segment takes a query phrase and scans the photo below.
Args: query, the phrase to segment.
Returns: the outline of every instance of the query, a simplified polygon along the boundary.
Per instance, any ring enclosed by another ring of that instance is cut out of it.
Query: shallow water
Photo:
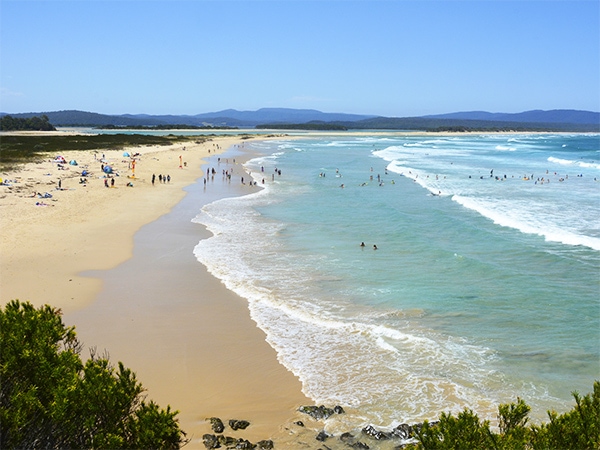
[[[266,333],[281,362],[302,380],[304,393],[320,404],[340,404],[352,411],[330,427],[357,427],[369,423],[384,427],[438,417],[440,412],[472,408],[483,417],[494,419],[498,403],[523,398],[532,408],[531,417],[544,420],[546,409],[566,410],[571,406],[571,391],[589,392],[600,373],[600,222],[600,137],[596,135],[473,135],[445,137],[409,137],[378,133],[372,136],[318,138],[245,144],[261,155],[245,165],[263,191],[243,197],[224,199],[205,206],[195,221],[205,224],[215,237],[200,242],[194,250],[197,258],[229,288],[248,299],[252,317]],[[214,182],[228,182],[222,177],[223,163]],[[230,182],[239,182],[238,173]]]

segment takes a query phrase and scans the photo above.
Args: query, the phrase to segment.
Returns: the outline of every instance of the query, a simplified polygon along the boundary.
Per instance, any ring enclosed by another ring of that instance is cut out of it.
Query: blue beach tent
[[[108,174],[112,173],[112,168],[110,166],[106,165],[104,168],[104,172]]]

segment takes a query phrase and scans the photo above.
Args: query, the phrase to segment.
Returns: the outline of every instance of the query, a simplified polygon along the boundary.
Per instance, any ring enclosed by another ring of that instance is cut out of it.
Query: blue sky
[[[64,1],[0,0],[0,111],[11,113],[76,109],[102,113],[193,114],[228,109],[253,110],[265,107],[311,108],[327,112],[359,113],[401,117],[461,111],[519,112],[534,109],[578,109],[600,111],[600,2],[596,0],[477,0],[365,0],[301,1],[165,0],[82,0]]]

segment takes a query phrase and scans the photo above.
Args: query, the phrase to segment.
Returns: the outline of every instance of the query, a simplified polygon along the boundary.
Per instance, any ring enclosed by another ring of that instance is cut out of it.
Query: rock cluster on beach
[[[222,420],[216,417],[206,419],[210,422],[212,430],[215,434],[210,434],[208,433],[203,435],[203,443],[207,449],[227,448],[228,449],[245,449],[268,450],[275,448],[272,440],[261,440],[255,444],[243,438],[235,438],[230,436],[226,436],[222,434],[225,430],[225,426]],[[250,426],[249,422],[245,420],[239,420],[233,419],[228,422],[232,430],[243,430]]]
[[[387,442],[389,448],[400,449],[413,440],[415,434],[423,424],[408,425],[404,423],[389,431],[378,430],[374,426],[369,425],[361,429],[359,433],[345,432],[337,437],[323,429],[317,432],[314,437],[316,445],[320,448],[331,449],[325,442],[326,441],[335,448],[343,447],[344,448],[363,449],[380,448],[382,442]],[[227,436],[223,434],[226,429],[226,425],[220,418],[212,417],[206,420],[210,423],[213,434],[208,433],[203,435],[202,440],[207,450],[220,448],[231,449],[245,449],[268,450],[275,448],[274,442],[270,440],[263,440],[253,443],[243,438]],[[298,411],[308,415],[317,421],[324,421],[336,414],[345,414],[343,407],[337,406],[331,408],[324,406],[314,406],[301,406]],[[232,419],[227,422],[231,430],[244,430],[250,425],[249,421]],[[301,421],[295,421],[294,425],[304,428],[305,424]]]
[[[373,425],[368,425],[362,428],[359,433],[345,432],[339,435],[335,441],[335,445],[332,440],[337,437],[324,430],[320,430],[315,436],[315,440],[322,443],[319,448],[331,448],[323,443],[326,441],[335,448],[341,447],[346,448],[363,449],[380,448],[385,441],[387,445],[384,448],[389,448],[400,449],[413,442],[416,434],[422,426],[422,423],[411,425],[404,423],[399,425],[390,431],[377,430]],[[345,412],[341,406],[330,408],[323,406],[302,406],[297,410],[308,415],[318,421],[322,421],[326,420],[335,414],[344,414]],[[301,427],[305,426],[302,421],[296,421],[294,424]],[[430,424],[435,425],[436,421]]]
[[[367,425],[359,431],[341,433],[338,437],[323,429],[318,431],[313,428],[307,428],[302,420],[298,420],[292,423],[302,429],[307,429],[302,438],[298,438],[298,444],[305,448],[313,448],[306,437],[311,435],[311,430],[314,430],[314,448],[325,449],[339,448],[368,449],[401,449],[410,443],[415,442],[415,436],[422,426],[421,422],[411,425],[404,423],[399,425],[390,431],[379,430],[372,425]],[[267,450],[275,448],[274,442],[270,440],[262,440],[255,444],[245,439],[223,435],[227,425],[219,418],[213,417],[206,420],[210,423],[214,435],[209,433],[203,435],[203,443],[207,449],[225,448],[230,449],[246,449]],[[329,407],[309,405],[311,406],[301,406],[298,411],[309,416],[316,421],[324,421],[335,415],[346,414],[342,406]],[[233,430],[243,430],[250,426],[250,422],[243,420],[228,420],[229,427]]]

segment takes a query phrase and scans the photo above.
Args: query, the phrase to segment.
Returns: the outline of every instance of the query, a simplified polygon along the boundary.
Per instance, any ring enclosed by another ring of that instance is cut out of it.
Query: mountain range
[[[531,129],[562,131],[600,131],[600,112],[574,110],[535,110],[518,113],[494,113],[482,111],[459,112],[444,114],[415,117],[386,117],[370,115],[335,113],[327,113],[311,109],[263,108],[255,111],[240,111],[232,109],[193,115],[159,115],[137,114],[107,115],[75,110],[11,114],[14,117],[23,118],[46,115],[54,126],[101,126],[110,125],[119,127],[134,126],[159,126],[172,125],[250,127],[268,124],[281,126],[285,124],[334,124],[351,129],[374,129],[423,130],[442,128],[462,127],[470,129],[489,129],[496,128],[522,130]],[[8,114],[0,112],[0,116]]]

